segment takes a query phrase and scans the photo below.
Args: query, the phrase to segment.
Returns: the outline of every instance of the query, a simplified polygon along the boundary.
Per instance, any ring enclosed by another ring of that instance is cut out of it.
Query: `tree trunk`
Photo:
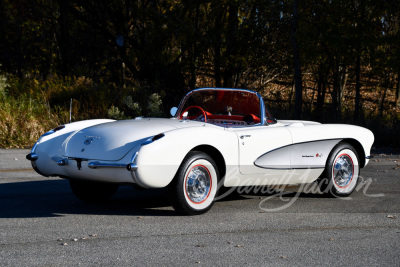
[[[346,91],[346,87],[348,76],[348,74],[346,68],[341,68],[341,71],[339,72],[340,76],[340,94],[339,105],[341,108],[343,100],[344,99],[344,95]]]
[[[59,53],[60,67],[62,75],[65,76],[68,74],[68,59],[69,45],[68,30],[66,26],[66,17],[65,12],[67,12],[67,8],[66,7],[67,3],[66,2],[62,0],[58,0],[59,8],[59,16],[57,22],[59,26],[59,31],[57,35],[60,37],[56,39],[59,41],[57,42]]]
[[[399,107],[400,107],[400,72],[398,72],[397,79],[396,94],[396,106]]]
[[[326,92],[326,88],[327,82],[324,76],[324,79],[322,83],[322,90],[321,101],[322,99],[321,106],[321,114],[319,115],[322,119],[322,115],[324,114],[324,104]]]
[[[384,91],[382,97],[380,101],[379,108],[380,115],[382,116],[384,109],[384,104],[386,97],[388,89],[389,88],[391,87],[391,83],[390,79],[391,75],[390,71],[389,71],[384,83]]]
[[[355,103],[354,118],[354,122],[356,123],[359,121],[360,117],[360,102],[361,94],[360,96],[361,84],[360,80],[361,62],[361,57],[362,56],[358,55],[356,63],[356,67],[355,71],[356,77],[356,88]]]
[[[332,118],[334,122],[337,122],[340,118],[341,117],[339,113],[341,109],[339,106],[340,104],[338,100],[340,99],[340,81],[338,68],[335,65],[333,73],[333,81],[332,100]]]
[[[388,88],[389,87],[385,86],[384,90],[380,103],[379,107],[380,115],[382,115],[384,110],[384,104],[387,93]]]
[[[320,70],[318,75],[317,86],[317,96],[316,117],[319,119],[317,120],[321,120],[323,112],[323,106],[325,98],[325,93],[326,89],[325,84],[325,80],[324,75],[323,75],[321,70]]]
[[[214,61],[214,73],[215,85],[216,87],[220,87],[222,86],[221,79],[221,52],[222,36],[221,38],[222,32],[223,8],[223,7],[221,3],[214,3],[214,4],[213,8],[216,9],[217,16],[216,14],[215,18],[215,35],[213,39]]]
[[[190,69],[191,77],[189,83],[190,89],[192,90],[196,88],[196,82],[197,70],[196,63],[198,55],[197,43],[195,40],[192,45],[192,53],[190,65]],[[199,15],[200,1],[197,5],[196,9],[195,20],[195,25],[197,34],[195,35],[198,35],[198,30],[197,30],[199,26]]]
[[[228,16],[228,21],[226,39],[227,43],[226,52],[224,55],[224,59],[226,63],[223,80],[223,86],[226,88],[234,88],[235,67],[236,68],[235,60],[237,53],[237,42],[238,18],[238,5],[233,1],[229,3],[228,8],[229,15]]]
[[[301,65],[298,45],[297,41],[298,19],[298,0],[293,0],[293,8],[292,31],[292,44],[293,48],[294,66],[294,71],[295,93],[295,100],[294,119],[301,119],[302,115],[302,80]]]

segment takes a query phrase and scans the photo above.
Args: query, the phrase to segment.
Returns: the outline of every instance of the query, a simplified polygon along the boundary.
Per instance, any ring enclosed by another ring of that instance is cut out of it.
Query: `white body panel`
[[[47,176],[58,176],[69,179],[83,179],[104,182],[134,184],[146,188],[159,188],[167,186],[173,180],[178,169],[187,154],[193,150],[200,150],[209,154],[219,164],[220,172],[224,171],[223,182],[225,186],[272,185],[309,183],[318,179],[325,167],[330,152],[341,141],[350,142],[358,152],[362,168],[367,164],[370,151],[374,138],[372,133],[364,128],[348,125],[323,125],[315,122],[301,121],[282,121],[269,125],[262,114],[264,106],[262,100],[260,122],[247,127],[243,121],[239,126],[236,122],[229,125],[217,125],[192,120],[146,118],[135,120],[118,121],[108,120],[91,120],[67,124],[64,129],[47,133],[38,140],[30,154],[35,156],[31,163],[38,173]],[[222,115],[226,119],[228,115]]]
[[[346,125],[332,125],[308,124],[299,122],[288,124],[280,123],[269,126],[227,128],[199,122],[170,119],[145,119],[120,122],[113,122],[109,120],[96,120],[69,124],[65,129],[51,135],[42,137],[38,142],[34,151],[39,157],[35,164],[40,173],[47,176],[55,175],[73,179],[84,179],[120,183],[136,183],[142,187],[153,188],[165,187],[171,182],[182,161],[189,151],[200,145],[213,147],[220,152],[224,159],[226,168],[225,186],[293,184],[313,182],[322,172],[330,150],[341,140],[359,136],[367,152],[373,141],[373,136],[364,128]],[[91,162],[120,164],[121,168],[100,168],[92,169],[87,166]],[[123,167],[129,164],[135,152],[139,152],[136,161],[138,168],[133,175]],[[142,145],[148,139],[160,132],[164,132],[165,136],[157,141]],[[85,136],[98,136],[89,146],[84,144]],[[57,161],[64,158],[68,160],[66,166],[57,166]],[[74,158],[83,158],[80,171]],[[96,141],[106,140],[105,145],[95,147]],[[307,157],[316,154],[322,155],[319,157]],[[99,125],[86,129],[79,129],[94,125]],[[116,132],[115,126],[122,126]],[[95,130],[101,128],[101,134]],[[313,145],[306,145],[309,141]]]

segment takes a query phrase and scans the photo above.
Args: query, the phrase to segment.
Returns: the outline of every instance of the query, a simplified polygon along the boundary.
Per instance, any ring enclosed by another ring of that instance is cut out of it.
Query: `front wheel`
[[[210,156],[202,152],[192,151],[186,156],[178,170],[176,176],[167,189],[169,198],[174,209],[181,214],[190,215],[197,215],[207,212],[212,206],[217,195],[218,179],[218,170],[214,161]]]
[[[69,180],[72,191],[76,197],[85,202],[91,203],[95,203],[104,202],[110,199],[114,195],[118,188],[118,184],[94,182],[90,181],[73,180]]]
[[[340,143],[336,145],[329,156],[324,173],[322,175],[319,181],[319,184],[322,192],[330,196],[335,197],[346,197],[350,195],[355,189],[357,185],[359,178],[360,169],[359,165],[359,161],[357,153],[353,146],[347,143]]]

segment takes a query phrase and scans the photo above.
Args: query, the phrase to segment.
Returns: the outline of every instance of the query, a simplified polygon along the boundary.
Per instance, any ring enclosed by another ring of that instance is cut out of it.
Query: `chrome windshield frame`
[[[208,87],[206,88],[201,88],[195,89],[187,93],[183,98],[180,103],[178,107],[178,109],[174,117],[175,119],[179,119],[179,115],[181,114],[183,107],[186,102],[187,99],[194,93],[200,91],[214,90],[215,91],[230,91],[245,92],[254,94],[259,98],[260,106],[260,123],[254,124],[253,126],[267,125],[267,121],[265,113],[265,104],[262,97],[258,92],[246,89],[226,88],[216,88]]]

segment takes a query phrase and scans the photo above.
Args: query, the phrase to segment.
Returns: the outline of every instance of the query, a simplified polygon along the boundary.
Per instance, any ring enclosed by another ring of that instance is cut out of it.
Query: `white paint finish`
[[[190,150],[199,145],[206,145],[214,147],[223,155],[226,164],[227,174],[224,181],[226,186],[252,185],[295,184],[315,181],[324,169],[312,170],[274,170],[257,167],[253,164],[259,157],[267,152],[274,151],[265,155],[276,153],[273,157],[265,158],[263,162],[264,167],[281,166],[301,167],[302,165],[316,167],[321,164],[314,165],[306,159],[299,159],[297,154],[321,146],[322,154],[328,155],[325,151],[335,144],[323,141],[316,146],[300,145],[291,147],[293,134],[293,140],[312,140],[312,138],[328,138],[336,134],[330,129],[325,129],[324,125],[313,124],[293,127],[282,124],[268,126],[225,128],[199,122],[164,119],[143,119],[104,124],[86,129],[86,133],[95,135],[100,134],[107,140],[109,133],[116,138],[109,140],[108,146],[118,148],[119,142],[129,144],[133,147],[126,146],[122,156],[117,160],[111,161],[108,153],[104,152],[103,163],[129,164],[134,152],[139,151],[137,161],[138,169],[136,173],[139,183],[146,187],[164,187],[170,183],[183,159]],[[78,170],[75,160],[70,160],[67,166],[57,166],[56,161],[63,158],[64,153],[62,144],[66,145],[69,135],[80,132],[77,126],[84,126],[108,122],[110,121],[93,121],[74,124],[54,134],[41,138],[36,153],[40,156],[36,163],[43,174],[48,175],[57,175],[83,179],[123,183],[134,183],[131,173],[125,169],[104,168],[90,169],[86,166],[89,162],[103,157],[99,156],[87,157],[89,161],[82,162],[82,169]],[[139,143],[148,137],[159,133],[167,129],[164,137],[150,144],[141,147]],[[142,133],[143,138],[139,141],[134,139],[139,137],[129,134],[130,127]],[[355,136],[357,132],[349,135],[354,126],[345,126],[346,137]],[[367,145],[372,144],[373,137],[362,143]],[[357,126],[355,131],[370,132]],[[289,148],[278,152],[280,148],[285,146]],[[328,128],[342,127],[328,125]],[[79,144],[78,149],[83,146]]]
[[[291,168],[324,168],[327,160],[331,151],[337,143],[341,142],[341,139],[335,139],[331,140],[327,140],[315,141],[297,144],[295,144],[290,147],[291,151],[290,150],[291,158]]]
[[[122,183],[136,183],[144,187],[165,187],[170,183],[187,153],[199,146],[207,146],[219,151],[225,161],[226,173],[224,180],[225,186],[276,185],[310,183],[319,177],[331,149],[339,140],[346,139],[358,140],[364,148],[365,154],[369,155],[374,138],[370,131],[361,127],[346,125],[322,125],[316,122],[302,121],[280,121],[276,124],[267,126],[225,127],[195,121],[172,119],[139,118],[134,120],[119,121],[105,120],[94,120],[71,123],[60,131],[40,138],[35,152],[40,157],[35,163],[43,175],[56,175],[78,179]],[[106,168],[91,169],[86,165],[93,160],[108,164],[112,163],[124,166],[131,162],[132,156],[138,151],[136,162],[138,169],[133,174],[125,168]],[[68,157],[88,159],[82,163],[82,168],[78,170],[76,160],[70,159],[67,166],[58,166],[57,161]],[[143,142],[160,133],[166,134],[160,139],[142,146]],[[281,169],[286,166],[293,168],[319,168],[317,169]],[[89,145],[83,144],[87,138],[94,138]],[[317,154],[322,157],[302,157]]]
[[[69,136],[76,132],[85,127],[89,127],[95,125],[110,122],[114,120],[87,120],[85,121],[74,122],[69,124],[65,124],[65,128],[51,134],[46,134],[39,138],[35,151],[31,151],[38,155],[38,160],[35,161],[35,163],[40,170],[43,175],[50,176],[54,176],[59,174],[63,174],[62,169],[57,165],[57,161],[61,159],[64,154],[64,148],[65,142]]]
[[[137,159],[138,168],[137,172],[139,180],[148,187],[163,187],[169,184],[175,175],[182,161],[189,151],[200,145],[204,145],[212,147],[218,150],[224,156],[226,166],[238,166],[237,138],[236,134],[230,131],[226,131],[223,127],[217,127],[207,124],[201,124],[205,126],[178,129],[167,132],[164,137],[148,145],[141,147]]]
[[[69,141],[66,147],[65,156],[71,157],[100,160],[109,160],[114,161],[119,160],[125,156],[128,152],[156,134],[169,131],[169,130],[176,129],[174,126],[162,123],[158,121],[142,119],[144,120],[133,120],[112,122],[87,128],[76,133]],[[90,144],[85,145],[85,140],[91,140]]]
[[[364,150],[364,154],[369,157],[370,153],[370,150],[374,141],[374,137],[372,132],[365,128],[357,126],[342,124],[323,124],[318,125],[312,125],[305,127],[287,127],[291,133],[293,137],[293,143],[301,143],[319,140],[340,139],[352,139],[358,141],[362,146]],[[365,159],[365,165],[363,167],[368,163],[368,159]]]
[[[318,125],[320,124],[319,122],[309,121],[290,120],[278,120],[278,124],[279,123],[285,126],[299,126],[299,124],[302,124],[304,126],[314,125]]]
[[[322,173],[324,169],[288,169],[284,170],[270,169],[265,172],[266,173],[260,174],[243,175],[238,171],[230,173],[226,178],[224,185],[228,187],[239,186],[252,186],[275,185],[295,185],[299,184],[310,183],[316,180]]]
[[[239,159],[240,171],[243,174],[261,174],[269,171],[259,167],[254,164],[258,158],[266,153],[285,146],[292,144],[292,136],[286,127],[280,127],[260,126],[256,127],[243,129],[237,129],[236,133],[238,137],[240,160]],[[281,166],[290,166],[290,154],[288,153],[269,158],[269,165],[278,167]]]

